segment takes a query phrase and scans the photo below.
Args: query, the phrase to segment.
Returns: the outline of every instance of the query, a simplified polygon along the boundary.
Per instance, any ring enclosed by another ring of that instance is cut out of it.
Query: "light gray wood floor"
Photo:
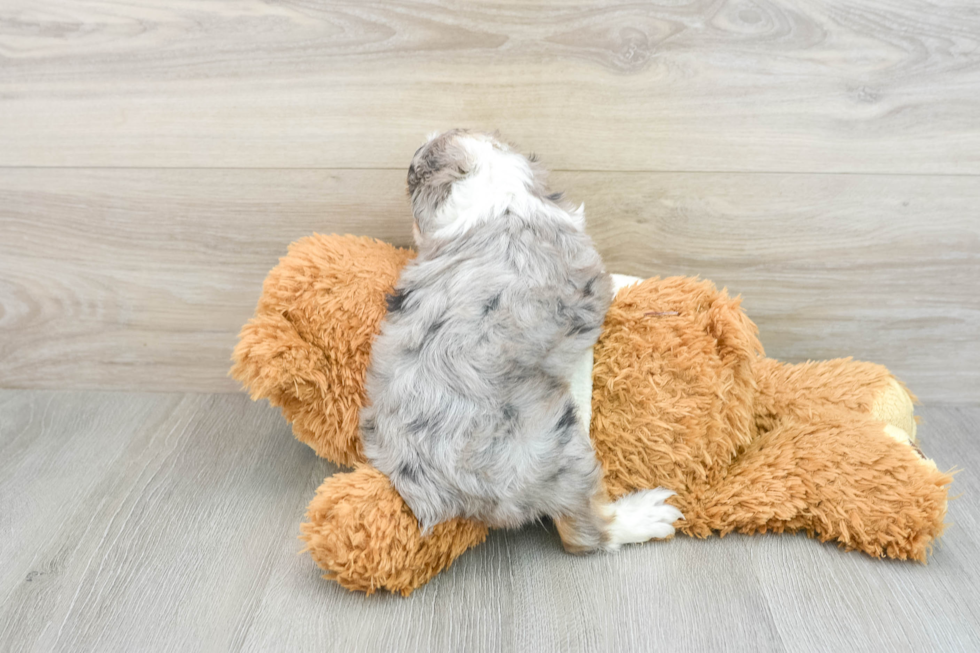
[[[617,555],[575,558],[562,554],[556,535],[545,527],[493,533],[487,542],[408,599],[388,595],[362,596],[323,580],[295,537],[308,500],[332,467],[295,440],[277,411],[239,395],[66,392],[0,390],[0,651],[288,650],[293,651],[578,651],[980,650],[980,510],[977,506],[980,407],[927,406],[922,409],[924,449],[943,467],[958,467],[949,514],[951,525],[928,566],[875,560],[796,536],[763,536],[700,540],[680,537],[668,543],[632,547]]]

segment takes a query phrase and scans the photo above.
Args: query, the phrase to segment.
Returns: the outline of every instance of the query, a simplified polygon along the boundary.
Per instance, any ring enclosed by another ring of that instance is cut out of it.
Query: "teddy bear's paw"
[[[912,436],[902,429],[889,424],[885,424],[883,428],[885,434],[902,444],[909,446],[918,456],[922,462],[933,469],[937,469],[935,461],[926,457],[924,453]]]
[[[667,499],[676,493],[663,488],[638,491],[620,498],[611,505],[613,515],[608,531],[607,550],[614,551],[624,544],[645,542],[654,539],[665,539],[674,535],[674,522],[683,519],[682,513],[675,507],[666,503]]]
[[[892,378],[885,387],[878,391],[874,399],[871,409],[871,414],[874,419],[885,422],[898,431],[903,431],[908,442],[917,443],[913,401],[908,391],[896,380]],[[893,437],[898,438],[899,432],[888,432]]]

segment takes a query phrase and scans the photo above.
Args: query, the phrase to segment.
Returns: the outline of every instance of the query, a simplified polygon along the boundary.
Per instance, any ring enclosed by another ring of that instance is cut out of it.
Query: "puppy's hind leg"
[[[679,510],[665,502],[675,492],[661,488],[650,490],[642,490],[622,497],[611,503],[604,491],[597,492],[587,499],[579,509],[569,514],[556,518],[555,522],[565,550],[574,554],[589,553],[598,550],[615,551],[625,544],[645,542],[652,539],[664,539],[672,536],[675,531],[672,523],[684,517]]]
[[[590,442],[586,425],[563,418],[559,425],[573,431],[560,455],[563,473],[557,476],[551,493],[563,507],[552,515],[565,548],[568,552],[578,554],[599,550],[616,551],[623,545],[671,537],[675,531],[672,523],[684,518],[680,511],[665,501],[676,493],[663,488],[636,491],[612,502],[602,487],[602,469]]]
[[[582,501],[573,512],[554,518],[563,546],[567,552],[574,554],[587,554],[605,548],[608,544],[608,533],[614,514],[610,509],[610,504],[606,493],[602,491]]]

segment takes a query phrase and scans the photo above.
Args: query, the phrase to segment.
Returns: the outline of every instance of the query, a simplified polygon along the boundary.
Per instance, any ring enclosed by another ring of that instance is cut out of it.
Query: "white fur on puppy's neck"
[[[469,169],[466,175],[454,183],[449,195],[434,215],[437,226],[433,235],[440,237],[452,237],[460,235],[476,224],[498,218],[509,211],[522,216],[529,216],[542,212],[563,216],[579,229],[584,229],[584,205],[571,213],[564,211],[535,195],[532,191],[534,176],[528,161],[525,157],[494,141],[467,134],[458,137],[458,142],[467,153]]]

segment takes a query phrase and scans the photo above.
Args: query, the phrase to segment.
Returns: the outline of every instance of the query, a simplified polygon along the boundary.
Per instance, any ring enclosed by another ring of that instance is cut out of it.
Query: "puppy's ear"
[[[408,184],[409,192],[412,196],[420,186],[428,182],[436,171],[442,167],[440,162],[441,156],[439,152],[434,148],[429,148],[420,158],[417,152],[408,170]]]
[[[420,178],[413,162],[408,169],[407,180],[407,188],[409,196],[414,196],[420,182]]]

